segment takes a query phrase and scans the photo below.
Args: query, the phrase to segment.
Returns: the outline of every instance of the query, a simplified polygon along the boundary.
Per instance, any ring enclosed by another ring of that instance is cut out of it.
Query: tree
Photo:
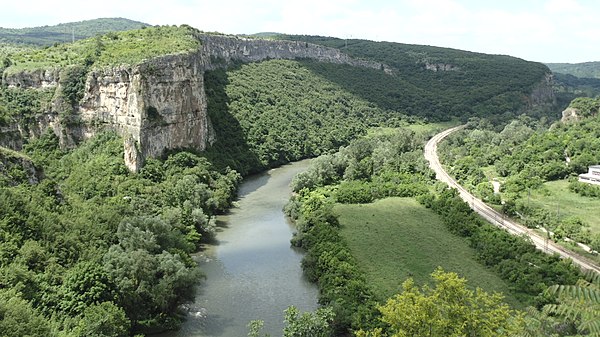
[[[182,237],[174,235],[172,227],[158,218],[150,217],[139,217],[124,220],[119,226],[117,233],[119,243],[111,246],[104,256],[104,267],[108,274],[110,281],[114,283],[118,291],[117,302],[125,311],[135,328],[160,326],[174,328],[178,324],[174,316],[177,306],[194,298],[194,286],[200,275],[198,266],[187,266],[184,259],[190,257],[177,248],[182,245]]]
[[[291,306],[285,310],[285,321],[287,324],[283,331],[283,337],[326,337],[331,335],[331,324],[334,318],[334,314],[331,308],[320,308],[314,312],[305,312],[300,315],[298,310],[295,306]]]
[[[100,304],[89,306],[84,311],[83,316],[76,329],[77,335],[83,337],[124,337],[129,336],[130,321],[127,318],[123,309],[110,302],[104,302]]]
[[[51,336],[50,329],[48,321],[33,308],[26,300],[22,299],[20,294],[13,290],[6,290],[2,289],[0,292],[0,333],[3,337],[41,336]]]
[[[382,317],[382,321],[388,325],[388,335],[393,337],[426,336],[509,336],[518,331],[521,324],[521,316],[503,303],[501,294],[489,294],[478,288],[474,291],[467,288],[466,280],[451,272],[446,273],[439,267],[431,276],[435,287],[423,286],[421,290],[416,286],[411,278],[403,283],[403,292],[389,299],[385,305],[379,307]],[[360,337],[367,337],[386,336],[383,329],[374,329],[369,331],[359,331],[356,335]]]
[[[590,270],[584,274],[584,278],[579,280],[576,285],[552,285],[545,293],[556,296],[558,304],[549,304],[544,307],[544,313],[555,315],[561,318],[566,322],[574,322],[579,333],[591,336],[600,336],[600,275]]]
[[[331,336],[332,332],[331,324],[333,321],[334,315],[333,310],[329,307],[320,308],[313,312],[305,312],[300,314],[298,308],[291,306],[285,310],[285,321],[286,325],[283,330],[283,337],[326,337]],[[253,320],[247,326],[249,330],[248,337],[260,337],[264,322],[261,320]],[[270,337],[270,334],[265,334],[264,337]]]

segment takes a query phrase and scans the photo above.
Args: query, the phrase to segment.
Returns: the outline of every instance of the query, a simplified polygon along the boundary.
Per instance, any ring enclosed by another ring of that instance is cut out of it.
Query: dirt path
[[[437,154],[437,146],[439,142],[453,132],[464,128],[464,125],[456,127],[451,128],[437,134],[430,139],[425,147],[424,153],[425,157],[429,162],[431,167],[436,173],[437,179],[446,183],[451,187],[457,189],[462,199],[469,204],[472,209],[492,224],[504,229],[510,233],[516,235],[527,235],[532,241],[537,248],[549,254],[557,253],[564,258],[569,258],[576,264],[585,270],[593,270],[600,274],[600,267],[594,263],[562,247],[529,229],[512,221],[490,207],[470,193],[456,182],[443,168],[439,161]]]

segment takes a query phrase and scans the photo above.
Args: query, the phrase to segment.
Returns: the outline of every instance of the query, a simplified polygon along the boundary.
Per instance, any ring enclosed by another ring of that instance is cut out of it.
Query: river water
[[[294,229],[282,212],[282,208],[289,198],[291,192],[289,184],[294,175],[306,169],[310,162],[305,160],[274,169],[259,175],[247,178],[240,186],[238,203],[227,215],[217,217],[218,230],[215,243],[210,245],[195,257],[206,277],[200,284],[195,302],[190,307],[190,313],[185,323],[179,331],[161,335],[165,337],[247,337],[247,325],[250,320],[260,319],[265,321],[263,332],[274,336],[281,336],[283,325],[283,311],[292,304],[302,311],[317,309],[318,288],[304,279],[300,264],[302,253],[292,248],[289,243]]]

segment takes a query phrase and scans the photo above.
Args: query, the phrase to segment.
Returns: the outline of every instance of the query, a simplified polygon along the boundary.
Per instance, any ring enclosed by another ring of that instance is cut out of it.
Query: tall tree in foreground
[[[478,288],[474,291],[467,288],[466,279],[459,277],[456,273],[444,271],[439,267],[431,276],[433,280],[434,287],[424,286],[420,289],[416,286],[411,278],[403,283],[403,291],[388,300],[386,304],[378,308],[382,314],[382,321],[387,324],[387,329],[378,328],[368,331],[361,330],[356,333],[356,337],[378,337],[389,336],[393,337],[444,336],[511,336],[521,329],[521,315],[510,309],[508,305],[502,302],[502,294],[489,294]]]
[[[555,285],[548,288],[547,293],[557,296],[558,303],[546,305],[543,311],[550,315],[554,315],[566,322],[571,322],[575,327],[579,334],[596,337],[600,336],[600,275],[592,271],[588,271],[584,276],[584,279],[580,279],[576,285]]]

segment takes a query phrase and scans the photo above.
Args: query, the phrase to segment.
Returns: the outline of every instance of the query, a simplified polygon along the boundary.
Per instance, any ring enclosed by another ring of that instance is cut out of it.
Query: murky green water
[[[205,251],[197,256],[201,268],[207,279],[201,282],[196,300],[190,307],[190,314],[180,331],[162,335],[166,337],[206,337],[210,336],[233,337],[247,337],[247,325],[250,320],[259,319],[266,321],[264,332],[280,337],[283,326],[283,310],[293,304],[302,311],[313,310],[317,307],[318,289],[303,277],[300,265],[302,254],[289,246],[294,227],[286,220],[282,210],[290,195],[289,183],[294,175],[306,169],[310,162],[303,161],[287,165],[247,179],[240,187],[238,205],[227,215],[218,217],[219,230],[216,244],[207,246]]]

